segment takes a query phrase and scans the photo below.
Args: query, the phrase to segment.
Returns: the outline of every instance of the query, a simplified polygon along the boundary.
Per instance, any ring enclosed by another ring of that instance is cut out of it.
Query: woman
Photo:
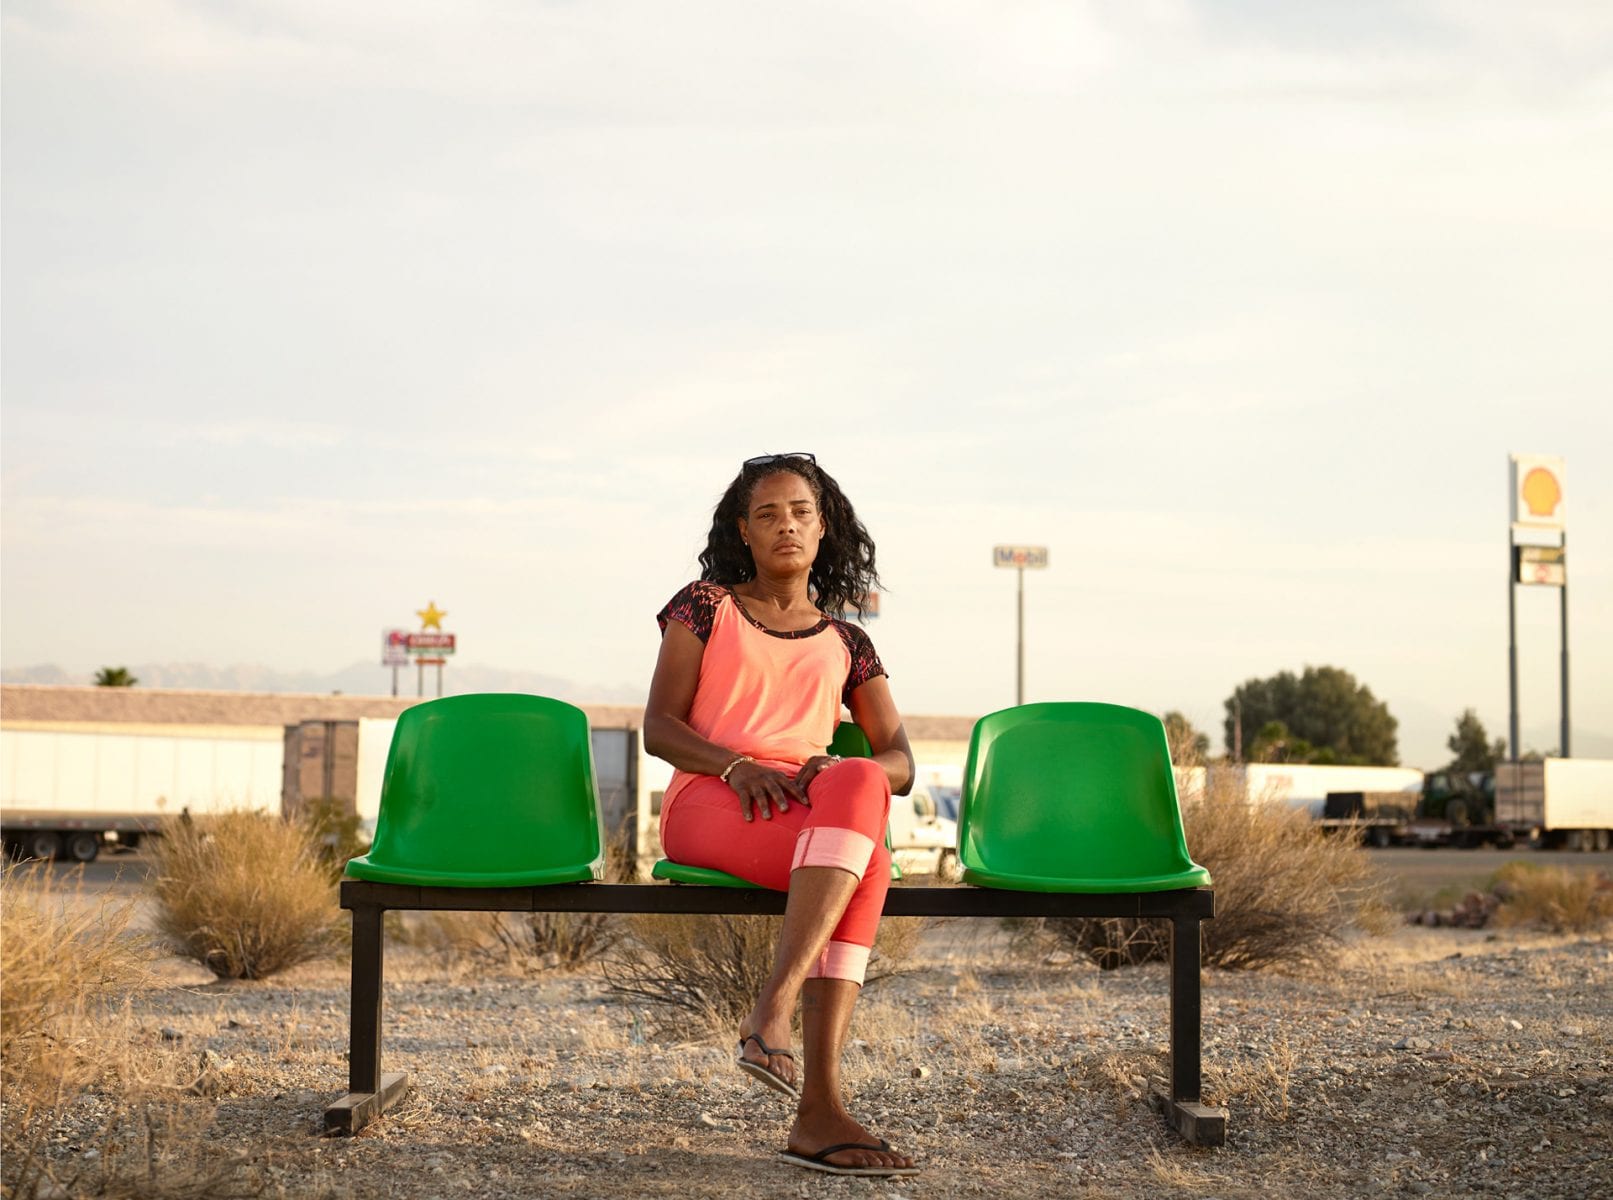
[[[912,1159],[870,1134],[847,1111],[840,1092],[840,1058],[889,882],[889,856],[883,841],[892,790],[905,793],[914,776],[911,752],[881,664],[865,632],[833,615],[858,604],[877,581],[873,543],[843,493],[809,453],[748,459],[719,502],[701,559],[702,579],[683,588],[657,617],[664,633],[644,719],[645,748],[676,768],[660,816],[663,849],[676,863],[717,869],[789,894],[773,972],[739,1030],[739,1068],[799,1103],[783,1157],[794,1165],[840,1174],[916,1174]],[[843,701],[872,744],[873,758],[846,760],[827,754]],[[788,1047],[796,1001],[801,1003],[805,1066],[800,1083]]]

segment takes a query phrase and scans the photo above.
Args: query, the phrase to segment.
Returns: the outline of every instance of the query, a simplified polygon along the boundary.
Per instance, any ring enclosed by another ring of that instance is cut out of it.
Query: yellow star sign
[[[422,631],[435,629],[441,632],[442,626],[442,619],[447,615],[446,611],[437,609],[434,600],[429,602],[426,610],[416,610],[422,622]]]

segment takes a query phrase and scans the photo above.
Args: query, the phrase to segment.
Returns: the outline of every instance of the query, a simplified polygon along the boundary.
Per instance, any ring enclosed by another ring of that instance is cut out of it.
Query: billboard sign
[[[1048,565],[1048,547],[1042,546],[996,545],[993,550],[993,566],[999,568],[1036,569],[1045,569]]]
[[[1516,579],[1519,584],[1563,587],[1566,583],[1566,553],[1563,547],[1533,546],[1521,546],[1514,549],[1517,559]]]
[[[1515,454],[1510,456],[1511,472],[1511,519],[1515,529],[1563,531],[1565,527],[1563,506],[1564,490],[1564,462],[1559,456]]]
[[[408,641],[410,634],[406,629],[388,629],[383,631],[382,656],[381,666],[386,667],[407,666],[410,661]]]
[[[454,654],[456,646],[456,635],[451,633],[435,632],[420,632],[407,635],[408,654],[418,657],[423,655],[436,659]]]

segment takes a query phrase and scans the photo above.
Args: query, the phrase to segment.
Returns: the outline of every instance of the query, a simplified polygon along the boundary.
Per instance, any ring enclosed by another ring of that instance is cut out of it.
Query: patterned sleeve
[[[657,615],[657,621],[663,635],[670,620],[678,621],[696,635],[702,643],[707,642],[712,631],[716,609],[724,591],[721,586],[701,581],[696,581],[687,585],[675,594]]]
[[[859,687],[873,678],[888,675],[867,633],[860,627],[844,621],[836,620],[834,624],[848,650],[851,660],[848,676],[842,691],[842,701],[849,706],[850,697]]]

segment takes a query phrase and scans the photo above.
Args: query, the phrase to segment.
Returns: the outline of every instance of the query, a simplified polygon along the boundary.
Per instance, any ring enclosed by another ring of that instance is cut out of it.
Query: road
[[[50,867],[57,890],[80,890],[86,897],[110,893],[121,898],[134,896],[155,866],[150,856],[140,851],[104,856],[89,864],[53,863]]]
[[[1564,867],[1576,872],[1598,870],[1613,877],[1613,851],[1598,853],[1535,850],[1527,847],[1500,850],[1490,847],[1474,849],[1394,847],[1365,850],[1370,859],[1389,879],[1396,893],[1403,897],[1430,897],[1445,888],[1479,889],[1506,864],[1515,861]]]
[[[1479,887],[1506,863],[1516,861],[1563,866],[1576,871],[1598,870],[1613,877],[1613,852],[1583,853],[1516,848],[1502,851],[1491,848],[1468,850],[1445,848],[1427,850],[1410,846],[1364,851],[1402,895],[1429,895],[1448,887]],[[107,894],[133,898],[152,869],[152,859],[142,851],[103,857],[88,865],[52,864],[58,887],[78,888],[87,898]]]

